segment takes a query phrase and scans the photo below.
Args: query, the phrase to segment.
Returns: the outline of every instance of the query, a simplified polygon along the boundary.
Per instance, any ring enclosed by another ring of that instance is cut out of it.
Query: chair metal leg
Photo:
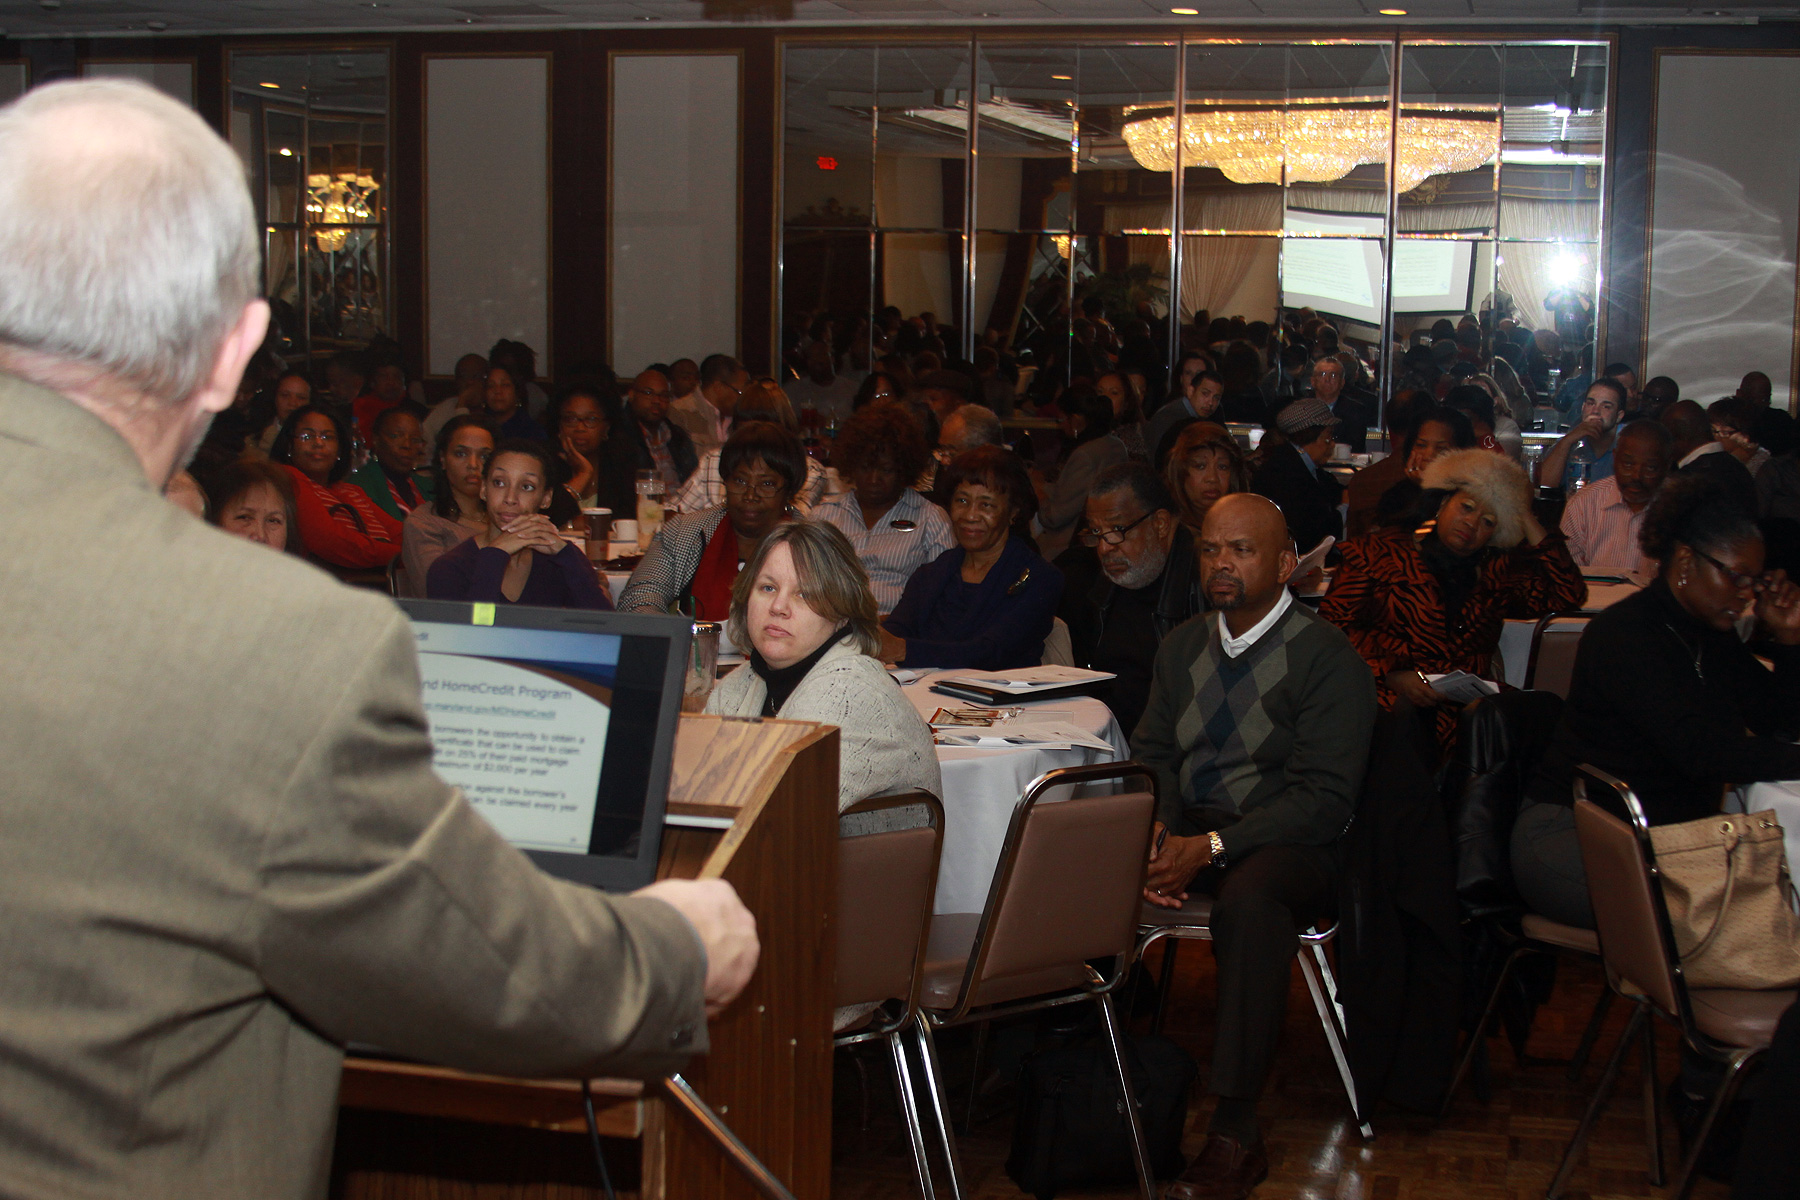
[[[936,1200],[925,1144],[924,1134],[905,1045],[898,1031],[887,1034],[886,1040],[892,1056],[897,1090],[923,1200]]]
[[[1150,1168],[1134,1090],[1131,1083],[1122,1041],[1109,994],[1095,995],[1114,1060],[1129,1131],[1132,1142],[1135,1166],[1144,1200],[1158,1200]]]
[[[944,1089],[942,1073],[935,1049],[935,1043],[924,1015],[919,1013],[915,1018],[913,1033],[928,1094],[936,1121],[940,1140],[945,1156],[952,1200],[963,1200],[962,1177]]]
[[[1639,1004],[1634,1006],[1634,1012],[1613,1053],[1610,1057],[1588,1107],[1572,1136],[1563,1158],[1546,1194],[1546,1200],[1557,1200],[1584,1146],[1592,1126],[1605,1106],[1614,1088],[1623,1058],[1639,1032],[1639,1027],[1649,1018],[1646,1006]]]
[[[1762,1056],[1766,1048],[1736,1051],[1727,1067],[1725,1078],[1716,1092],[1694,1137],[1692,1146],[1668,1195],[1668,1200],[1686,1200],[1695,1180],[1699,1160],[1719,1114],[1732,1100],[1742,1082],[1745,1067]]]
[[[1315,942],[1310,947],[1328,996],[1336,1013],[1339,1030],[1347,1029],[1347,1023],[1338,987],[1324,944]]]
[[[971,1134],[973,1130],[977,1104],[982,1080],[982,1063],[990,1031],[991,1022],[981,1021],[975,1027],[968,1100],[962,1130],[965,1135]]]
[[[1177,948],[1180,939],[1175,937],[1163,937],[1163,958],[1158,977],[1155,1010],[1151,1027],[1151,1034],[1161,1034],[1172,989]]]
[[[1647,1156],[1649,1164],[1649,1182],[1658,1188],[1664,1184],[1664,1172],[1659,1123],[1659,1092],[1656,1061],[1655,1024],[1654,1020],[1645,1020],[1642,1032],[1642,1084]],[[1604,995],[1609,997],[1613,994],[1609,987]]]
[[[1303,947],[1297,959],[1323,1028],[1351,1108],[1365,1142],[1375,1136],[1372,1126],[1365,1118],[1360,1106],[1354,1078],[1347,1059],[1339,1024],[1333,1013],[1333,1008]],[[1322,948],[1314,946],[1315,951]]]
[[[1578,1082],[1601,1032],[1615,994],[1610,986],[1604,986],[1568,1069],[1567,1078],[1570,1083]]]
[[[1457,1093],[1472,1067],[1476,1054],[1484,1047],[1488,1029],[1493,1020],[1500,998],[1517,962],[1525,955],[1531,952],[1527,947],[1518,946],[1508,955],[1494,987],[1491,991],[1480,1018],[1468,1035],[1464,1050],[1438,1113],[1440,1119],[1447,1114]]]

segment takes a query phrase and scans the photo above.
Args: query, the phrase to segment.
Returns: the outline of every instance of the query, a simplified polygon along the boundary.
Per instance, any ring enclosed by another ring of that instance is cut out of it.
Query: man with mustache
[[[1209,1090],[1219,1098],[1202,1152],[1166,1193],[1170,1200],[1244,1200],[1269,1172],[1254,1108],[1274,1062],[1299,932],[1325,915],[1336,884],[1332,844],[1349,825],[1360,789],[1378,708],[1371,673],[1345,636],[1290,595],[1286,585],[1298,562],[1280,508],[1255,493],[1220,498],[1207,515],[1196,547],[1205,596],[1216,615],[1190,620],[1166,637],[1157,656],[1150,698],[1132,741],[1134,756],[1158,772],[1159,810],[1144,899],[1159,907],[1178,908],[1191,892],[1215,897],[1211,923],[1218,981],[1217,1024]]]
[[[1672,438],[1665,426],[1644,418],[1624,425],[1615,443],[1614,474],[1578,491],[1568,502],[1560,524],[1573,558],[1581,568],[1599,571],[1616,571],[1643,580],[1651,578],[1656,565],[1645,557],[1638,543],[1644,514],[1671,467]]]

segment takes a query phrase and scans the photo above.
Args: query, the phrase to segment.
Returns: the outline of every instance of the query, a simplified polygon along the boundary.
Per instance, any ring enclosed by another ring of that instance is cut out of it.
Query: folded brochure
[[[1068,688],[1116,678],[1116,674],[1067,666],[1043,665],[1008,671],[965,671],[941,677],[939,683],[963,684],[1020,695],[1027,695],[1044,690]]]
[[[1068,749],[1080,746],[1106,751],[1114,749],[1110,743],[1072,724],[1048,724],[1008,722],[988,727],[966,726],[935,729],[935,740],[939,745],[963,748],[1013,748]]]
[[[1428,674],[1423,676],[1435,692],[1453,701],[1466,703],[1500,693],[1497,685],[1465,671],[1458,671],[1446,674]]]

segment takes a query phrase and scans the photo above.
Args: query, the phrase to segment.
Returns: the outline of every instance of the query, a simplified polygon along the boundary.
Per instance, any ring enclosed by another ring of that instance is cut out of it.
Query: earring
[[[1685,567],[1677,581],[1677,586],[1686,588],[1688,582],[1688,573]]]

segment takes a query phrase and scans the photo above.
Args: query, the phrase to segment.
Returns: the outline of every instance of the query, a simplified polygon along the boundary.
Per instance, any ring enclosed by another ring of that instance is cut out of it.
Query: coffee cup
[[[582,515],[585,520],[588,555],[591,561],[602,561],[608,557],[607,550],[612,520],[610,508],[601,507],[581,509]]]
[[[632,543],[635,547],[638,537],[638,522],[634,519],[619,519],[611,522],[611,540],[615,542]]]

